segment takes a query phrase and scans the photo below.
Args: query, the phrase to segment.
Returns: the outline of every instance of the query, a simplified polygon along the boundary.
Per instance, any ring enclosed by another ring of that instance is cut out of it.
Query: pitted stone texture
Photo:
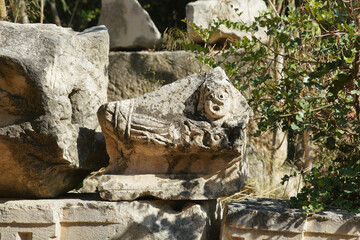
[[[79,199],[23,200],[16,200],[4,199],[0,201],[0,227],[1,239],[11,240],[24,239],[40,240],[45,239],[82,239],[87,240],[110,239],[167,239],[182,240],[219,239],[219,230],[213,229],[218,227],[218,220],[215,215],[216,202],[207,202],[197,203],[174,201],[147,200],[128,202],[114,202],[100,201],[95,197],[86,196]]]
[[[227,204],[224,210],[221,231],[221,240],[240,239],[278,239],[282,240],[293,239],[305,240],[326,239],[359,239],[360,235],[360,215],[351,214],[344,211],[324,211],[320,213],[309,216],[302,210],[290,208],[287,200],[271,199],[257,199],[253,198]]]
[[[99,127],[96,116],[96,110],[102,103],[106,102],[108,50],[108,35],[105,27],[95,27],[80,33],[69,29],[43,24],[15,24],[2,21],[0,25],[0,150],[2,154],[0,160],[0,196],[37,197],[52,197],[66,192],[74,187],[92,170],[96,170],[107,164],[108,158],[106,154],[104,139],[101,133],[94,130]]]
[[[146,93],[156,90],[162,86],[195,73],[201,73],[209,70],[210,68],[200,63],[195,58],[195,54],[184,51],[173,51],[147,52],[141,51],[143,52],[111,52],[109,56],[109,76],[108,99],[109,102],[138,97]]]
[[[196,180],[191,184],[184,184],[183,187],[190,193],[194,187],[206,186],[210,189],[201,190],[202,198],[212,199],[234,193],[243,186],[245,177],[244,169],[239,169],[239,162],[243,160],[246,143],[245,129],[252,112],[243,96],[234,88],[221,68],[216,68],[204,74],[195,74],[165,86],[154,92],[144,95],[139,98],[107,103],[101,106],[97,114],[105,137],[110,160],[106,173],[125,175],[153,174],[163,180],[169,179],[183,181],[187,183],[191,180]],[[103,183],[100,188],[102,192],[112,185]],[[154,190],[162,189],[162,180]],[[191,194],[185,199],[198,199]],[[148,194],[148,189],[144,188],[144,195]],[[217,184],[209,186],[210,181]],[[238,182],[232,185],[227,182]],[[151,196],[160,197],[157,193]],[[117,186],[122,187],[121,181]],[[110,181],[107,177],[103,180]],[[180,189],[174,192],[181,192]]]
[[[161,35],[149,15],[141,6],[137,0],[102,0],[101,14],[99,20],[99,25],[104,25],[109,29],[110,41],[110,48],[115,49],[120,48],[131,49],[146,48],[144,49],[152,48],[161,43]]]
[[[188,3],[186,7],[186,18],[189,22],[208,30],[210,27],[217,18],[223,19],[227,19],[233,22],[243,22],[250,25],[255,21],[255,17],[259,16],[259,11],[264,11],[268,8],[263,0],[232,0],[228,1],[218,0],[200,0],[194,2]],[[245,36],[251,37],[251,34],[239,30],[229,29],[222,25],[213,35],[210,40],[210,44],[213,44],[217,42],[224,42],[227,38],[232,39],[240,39]],[[188,25],[188,30],[189,36],[193,41],[201,43],[203,41],[200,36],[194,31],[190,25]],[[267,37],[264,29],[260,28],[255,36],[265,41]],[[243,12],[240,16],[237,14]],[[238,8],[238,12],[234,11]]]

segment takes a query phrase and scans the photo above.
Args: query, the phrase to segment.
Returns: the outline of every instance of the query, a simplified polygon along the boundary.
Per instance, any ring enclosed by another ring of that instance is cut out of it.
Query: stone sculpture
[[[139,98],[107,103],[101,106],[98,112],[99,121],[106,140],[107,148],[110,158],[110,163],[101,181],[99,188],[102,197],[109,200],[132,199],[145,195],[149,195],[165,199],[212,199],[238,191],[244,184],[245,168],[241,167],[246,143],[245,128],[252,113],[243,96],[231,84],[225,74],[219,67],[204,74],[193,75],[165,86],[154,92],[144,95]],[[133,189],[128,191],[128,187]]]
[[[16,24],[3,21],[0,24],[0,173],[0,197],[53,197],[65,193],[75,187],[88,174],[92,171],[107,165],[108,158],[106,152],[104,138],[100,132],[96,116],[96,110],[102,103],[106,102],[108,51],[109,37],[105,27],[97,27],[88,29],[81,33],[68,29],[49,24]]]

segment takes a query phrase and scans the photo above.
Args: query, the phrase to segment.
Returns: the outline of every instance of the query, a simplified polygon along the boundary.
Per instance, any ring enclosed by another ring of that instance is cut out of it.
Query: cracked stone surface
[[[66,192],[75,186],[91,171],[107,165],[108,159],[105,148],[104,139],[99,129],[95,110],[106,101],[108,52],[109,37],[105,27],[97,27],[88,29],[83,32],[76,32],[70,29],[58,27],[51,24],[16,24],[2,21],[0,25],[0,153],[0,197],[52,197]]]

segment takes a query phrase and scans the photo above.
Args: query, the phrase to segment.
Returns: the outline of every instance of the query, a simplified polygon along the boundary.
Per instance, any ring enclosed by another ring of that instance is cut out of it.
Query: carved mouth
[[[215,111],[219,111],[220,109],[220,107],[218,106],[213,106],[213,110]]]

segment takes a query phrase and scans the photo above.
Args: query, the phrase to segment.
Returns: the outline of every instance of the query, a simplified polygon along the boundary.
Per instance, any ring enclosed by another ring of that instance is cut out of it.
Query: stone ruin
[[[104,139],[100,131],[96,115],[96,110],[102,103],[106,102],[108,53],[109,37],[105,27],[94,27],[80,33],[53,25],[33,24],[16,24],[0,21],[0,165],[0,197],[53,197],[63,194],[72,189],[81,182],[83,178],[91,172],[107,165],[108,159],[106,152]]]
[[[355,214],[339,210],[326,210],[316,214],[310,215],[303,210],[289,207],[288,201],[283,199],[253,198],[249,198],[243,200],[231,203],[227,203],[224,209],[221,230],[220,240],[256,239],[305,240],[314,240],[325,239],[329,240],[352,239],[359,239],[360,235],[360,214]]]
[[[92,28],[80,33],[53,25],[33,24],[14,24],[0,21],[0,152],[0,240],[65,239],[245,239],[359,239],[359,216],[338,211],[330,211],[308,217],[303,211],[289,208],[286,201],[269,199],[250,199],[226,204],[222,214],[218,199],[238,192],[245,184],[248,168],[245,154],[246,140],[246,128],[253,113],[245,99],[230,83],[223,70],[217,68],[201,74],[190,75],[152,92],[136,98],[106,103],[109,39],[106,28],[102,26]],[[104,175],[100,177],[97,189],[100,194],[63,194],[77,185],[88,173],[107,165]],[[17,198],[50,198],[34,200]]]
[[[244,98],[231,84],[223,71],[219,68],[203,73],[189,76],[135,99],[106,103],[108,51],[109,41],[106,29],[101,26],[89,29],[81,33],[51,25],[35,24],[16,24],[0,21],[0,55],[1,119],[0,136],[3,166],[1,170],[0,236],[6,239],[78,239],[80,235],[95,239],[103,238],[118,239],[216,239],[219,234],[220,214],[216,198],[237,192],[244,186],[246,175],[243,158],[246,141],[245,129],[252,113]],[[105,173],[100,179],[98,189],[102,198],[114,202],[105,201],[95,195],[69,195],[65,198],[60,196],[76,186],[89,172],[107,165],[110,156],[110,161]],[[4,197],[45,198],[58,197],[52,200],[9,200]],[[99,121],[96,117],[97,108]]]
[[[135,99],[130,99],[117,102],[112,102],[102,105],[98,112],[99,121],[106,140],[110,162],[98,188],[102,198],[110,200],[132,200],[142,196],[151,196],[162,199],[173,200],[200,200],[215,199],[225,196],[229,196],[237,192],[244,186],[246,177],[244,165],[244,152],[246,145],[246,134],[245,129],[252,112],[243,96],[230,82],[221,68],[217,68],[204,74],[198,74],[190,76],[163,87],[158,90]]]

